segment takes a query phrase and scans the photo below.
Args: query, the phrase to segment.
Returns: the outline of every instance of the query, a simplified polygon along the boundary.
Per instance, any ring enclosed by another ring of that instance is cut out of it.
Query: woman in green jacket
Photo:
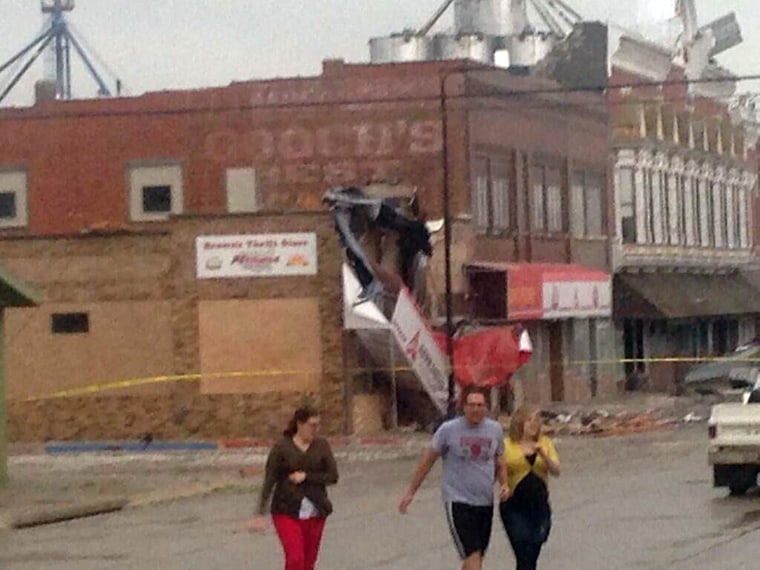
[[[264,482],[261,491],[257,516],[249,523],[252,531],[263,531],[267,525],[265,514],[270,498],[272,520],[283,548],[285,559],[285,570],[314,570],[318,556],[326,519],[332,512],[332,506],[325,488],[338,482],[338,473],[336,463],[329,444],[325,439],[317,437],[319,418],[318,411],[308,406],[297,409],[282,437],[272,448],[267,459]]]

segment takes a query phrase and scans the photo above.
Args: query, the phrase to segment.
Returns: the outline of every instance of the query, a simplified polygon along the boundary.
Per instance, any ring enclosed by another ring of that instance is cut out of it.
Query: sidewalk
[[[48,445],[55,453],[47,453],[43,444],[16,444],[10,446],[9,469],[11,481],[8,487],[0,492],[0,529],[23,526],[24,522],[39,524],[101,512],[168,502],[212,493],[235,492],[255,493],[271,441],[264,439],[237,439],[217,441],[215,446],[197,446],[198,442],[185,442],[192,451],[155,451],[167,447],[165,441],[138,451],[127,442],[100,444],[110,451],[74,453],[75,444]],[[620,435],[675,426],[686,421],[702,421],[707,418],[712,400],[702,398],[631,394],[609,401],[574,406],[558,404],[543,407],[548,431],[559,438],[580,435]],[[429,444],[430,434],[400,431],[369,437],[339,437],[330,439],[336,456],[342,462],[391,460],[417,457]],[[91,443],[83,446],[91,449],[99,446]]]
[[[152,451],[149,446],[143,451],[107,451],[83,453],[46,453],[43,445],[11,445],[8,466],[11,480],[7,488],[0,491],[0,529],[16,528],[31,523],[40,524],[95,514],[105,510],[117,510],[173,501],[212,493],[233,492],[256,492],[271,441],[258,439],[245,440],[225,440],[215,449],[188,451]],[[400,433],[358,438],[333,438],[332,442],[336,458],[343,462],[356,462],[401,459],[418,456],[429,443],[429,434]],[[120,447],[132,449],[128,444]]]

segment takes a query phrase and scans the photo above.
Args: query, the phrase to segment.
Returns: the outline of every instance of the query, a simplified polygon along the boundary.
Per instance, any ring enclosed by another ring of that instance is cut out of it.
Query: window
[[[662,183],[662,172],[658,171],[650,171],[650,188],[651,196],[650,209],[652,233],[652,243],[661,244],[665,242],[664,226],[667,219],[667,204],[664,198]]]
[[[545,219],[545,202],[544,198],[545,178],[545,169],[542,167],[531,167],[531,191],[533,208],[532,225],[534,230],[542,231],[546,228]]]
[[[158,221],[167,219],[169,215],[183,213],[183,190],[182,167],[177,164],[172,165],[137,165],[129,168],[130,198],[130,216],[133,221]]]
[[[711,247],[712,212],[712,205],[709,196],[708,181],[703,178],[698,178],[697,183],[699,199],[699,215],[700,237],[700,245],[703,247]]]
[[[677,200],[679,205],[678,212],[678,223],[680,238],[680,244],[685,245],[689,245],[688,232],[688,227],[691,222],[691,213],[689,210],[691,206],[691,199],[689,190],[687,188],[687,180],[685,175],[679,173],[674,176],[676,187]]]
[[[481,232],[500,234],[513,227],[512,212],[512,186],[511,182],[514,178],[511,159],[478,156],[474,162],[473,201],[474,218],[477,229]]]
[[[686,245],[693,246],[697,244],[697,237],[699,232],[698,227],[698,202],[696,197],[694,177],[687,175],[682,178],[683,182],[683,202],[685,235]]]
[[[511,204],[509,188],[509,165],[504,162],[493,160],[490,165],[491,203],[492,221],[493,229],[498,232],[508,229],[511,225],[510,220],[511,208]]]
[[[572,176],[570,188],[570,224],[571,234],[575,237],[584,237],[586,234],[586,220],[585,187],[585,173],[581,171],[575,171]]]
[[[159,186],[145,186],[142,188],[143,202],[143,211],[146,213],[163,213],[167,214],[171,213],[171,186],[165,185]]]
[[[87,313],[59,313],[51,315],[51,330],[53,334],[80,334],[89,332],[89,318]]]
[[[575,171],[572,176],[571,189],[571,207],[570,214],[571,232],[576,237],[596,237],[604,235],[604,177],[600,173],[583,171]]]
[[[702,244],[703,229],[704,227],[703,212],[704,207],[702,197],[702,185],[700,180],[696,175],[691,179],[692,193],[692,197],[694,205],[694,231],[695,239],[694,244],[698,246]]]
[[[724,194],[722,184],[717,182],[712,182],[713,196],[713,203],[714,213],[713,217],[714,229],[714,242],[715,247],[721,248],[725,246],[724,237],[725,218],[724,201]]]
[[[667,217],[668,239],[669,244],[673,245],[677,245],[681,243],[681,201],[679,198],[680,175],[671,173],[663,172],[664,190],[667,197]]]
[[[746,188],[739,186],[739,231],[741,238],[740,244],[742,249],[745,249],[751,246],[749,231],[750,226],[751,228],[749,213],[751,211],[748,200],[751,195],[751,192],[747,192]]]
[[[715,218],[716,208],[716,186],[713,180],[707,180],[706,183],[708,203],[708,212],[707,210],[708,218],[708,246],[712,247],[716,245],[716,228],[718,227],[718,223]]]
[[[17,215],[16,200],[16,193],[12,191],[0,191],[0,219],[15,219]]]
[[[636,232],[636,215],[634,189],[634,172],[632,168],[622,168],[618,170],[618,186],[617,190],[620,203],[621,230],[623,243],[636,243],[637,239]]]
[[[726,238],[726,246],[731,249],[736,248],[740,240],[737,237],[739,225],[736,208],[735,191],[735,186],[730,183],[724,186],[726,209],[726,222],[725,224],[727,233]]]
[[[476,227],[479,232],[487,232],[490,225],[488,178],[488,164],[487,159],[477,158],[475,161],[475,172],[473,188],[473,197],[474,219]]]
[[[546,192],[547,228],[549,232],[561,232],[564,230],[563,217],[563,204],[561,188],[561,171],[557,168],[549,168],[546,172]]]
[[[645,226],[646,230],[645,243],[654,243],[655,239],[655,212],[653,186],[653,181],[654,173],[649,169],[643,170],[643,196],[645,215]]]
[[[0,170],[0,228],[19,227],[26,226],[28,222],[27,205],[27,174],[23,171],[6,171]]]
[[[562,177],[560,168],[539,165],[535,165],[531,168],[532,226],[534,230],[556,233],[564,231],[564,223],[563,219],[564,213],[562,191]]]
[[[226,181],[227,211],[231,213],[250,212],[255,212],[259,209],[258,205],[256,171],[252,168],[229,168],[226,172]]]

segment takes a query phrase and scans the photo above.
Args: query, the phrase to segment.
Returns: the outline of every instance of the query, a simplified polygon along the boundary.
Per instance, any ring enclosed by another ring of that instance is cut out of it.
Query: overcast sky
[[[351,62],[367,61],[368,55],[367,39],[411,27],[419,28],[431,15],[443,0],[78,0],[69,20],[115,75],[122,79],[127,93],[228,84],[232,80],[318,74],[324,58],[341,58]],[[737,13],[744,32],[745,43],[721,56],[721,63],[741,74],[760,73],[760,3],[756,0],[697,0],[701,23],[705,23],[732,10]],[[41,29],[43,23],[39,0],[0,0],[0,64],[4,62],[33,39]],[[662,16],[671,12],[676,0],[567,0],[588,20],[612,21],[632,27],[642,15],[644,3],[650,6],[649,14]],[[34,80],[42,76],[43,66],[39,62],[3,103],[21,105],[31,103]],[[74,95],[93,96],[97,88],[80,67],[74,66]],[[450,13],[435,29],[443,29],[451,25],[453,19]],[[0,75],[0,87],[7,82],[7,75]]]

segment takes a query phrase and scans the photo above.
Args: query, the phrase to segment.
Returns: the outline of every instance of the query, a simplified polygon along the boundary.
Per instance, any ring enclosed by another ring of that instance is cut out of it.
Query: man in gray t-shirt
[[[462,399],[464,415],[443,423],[433,436],[431,447],[422,458],[413,476],[408,490],[399,504],[400,513],[406,513],[416,492],[439,457],[443,457],[443,480],[442,491],[450,530],[459,554],[463,562],[462,570],[481,570],[482,562],[490,540],[494,498],[494,483],[497,476],[500,484],[500,500],[506,500],[510,493],[505,465],[501,459],[504,449],[503,430],[499,423],[485,417],[487,410],[487,391],[476,387],[468,387],[463,390]]]

